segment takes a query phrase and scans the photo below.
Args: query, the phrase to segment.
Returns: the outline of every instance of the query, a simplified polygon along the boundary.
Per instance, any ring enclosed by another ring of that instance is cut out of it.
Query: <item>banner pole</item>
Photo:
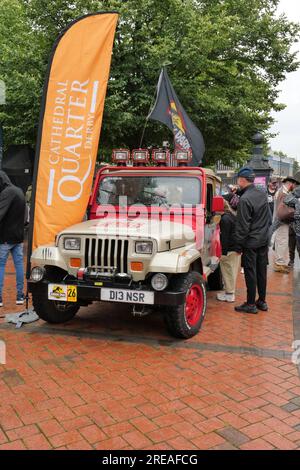
[[[49,61],[47,70],[46,79],[44,83],[42,99],[40,115],[39,120],[39,125],[35,156],[34,163],[34,167],[32,187],[32,192],[30,204],[30,216],[28,232],[27,247],[27,259],[26,276],[27,284],[26,305],[28,300],[28,281],[30,277],[31,267],[31,260],[33,237],[34,226],[35,204],[36,199],[37,179],[38,174],[40,153],[42,137],[43,125],[43,121],[45,112],[47,91],[51,68],[52,63],[54,55],[57,46],[57,42],[53,48],[51,56]]]

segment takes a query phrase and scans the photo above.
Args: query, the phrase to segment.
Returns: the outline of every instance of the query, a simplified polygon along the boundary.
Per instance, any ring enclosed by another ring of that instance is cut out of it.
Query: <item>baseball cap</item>
[[[248,179],[253,179],[253,181],[255,177],[255,173],[254,173],[252,168],[248,167],[244,167],[240,169],[237,174],[237,177],[240,177]]]

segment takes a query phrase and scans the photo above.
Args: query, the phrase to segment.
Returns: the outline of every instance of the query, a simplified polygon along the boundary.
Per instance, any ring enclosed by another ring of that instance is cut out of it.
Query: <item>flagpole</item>
[[[140,149],[142,148],[142,144],[143,142],[146,129],[148,122],[148,118],[147,116],[145,123],[142,134],[139,147]],[[151,111],[151,108],[150,109]]]
[[[156,89],[155,92],[152,98],[152,99],[146,119],[142,134],[140,142],[140,144],[139,148],[142,148],[142,144],[144,139],[146,128],[149,120],[149,116],[151,111],[153,107],[153,102],[155,101],[156,97]]]
[[[151,103],[147,116],[143,130],[140,142],[139,148],[142,148],[142,144],[144,139],[146,129],[149,119],[149,117],[148,117],[153,106],[153,98],[151,102]]]

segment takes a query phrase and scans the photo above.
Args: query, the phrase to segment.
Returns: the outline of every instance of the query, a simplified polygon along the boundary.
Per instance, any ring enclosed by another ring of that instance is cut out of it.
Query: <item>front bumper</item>
[[[95,301],[100,301],[101,295],[101,289],[104,288],[125,289],[139,291],[149,291],[154,292],[154,305],[158,305],[176,307],[174,306],[184,305],[186,294],[183,292],[166,291],[158,292],[148,288],[150,286],[130,284],[132,285],[124,285],[124,283],[120,283],[109,281],[102,281],[103,286],[95,286],[93,282],[89,283],[74,280],[65,282],[61,281],[56,284],[72,285],[77,287],[77,295],[78,303],[86,304]],[[28,282],[29,292],[36,296],[48,298],[48,286],[50,282],[44,280],[38,283],[31,281]]]

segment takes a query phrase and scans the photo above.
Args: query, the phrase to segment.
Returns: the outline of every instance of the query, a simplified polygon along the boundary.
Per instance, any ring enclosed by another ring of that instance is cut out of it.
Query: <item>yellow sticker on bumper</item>
[[[67,286],[67,295],[68,293],[67,301],[70,302],[77,302],[77,287],[75,286]]]

